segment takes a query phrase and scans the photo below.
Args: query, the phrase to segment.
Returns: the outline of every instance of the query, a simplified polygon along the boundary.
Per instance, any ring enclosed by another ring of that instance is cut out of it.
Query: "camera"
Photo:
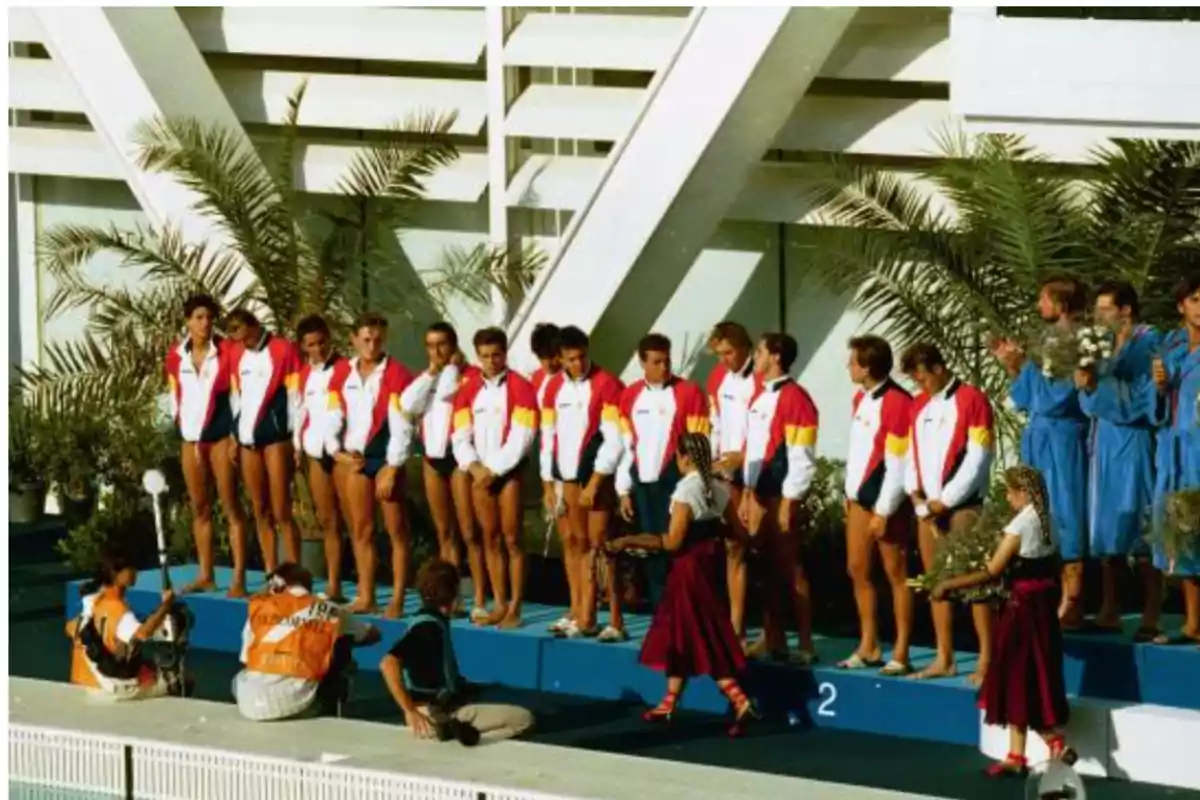
[[[478,729],[472,724],[460,721],[452,717],[437,719],[434,723],[437,737],[440,742],[445,742],[455,739],[462,745],[466,747],[474,747],[479,743],[481,735]]]

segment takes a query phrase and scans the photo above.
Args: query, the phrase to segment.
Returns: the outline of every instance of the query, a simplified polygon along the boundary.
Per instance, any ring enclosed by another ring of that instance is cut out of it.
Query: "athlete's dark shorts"
[[[487,492],[494,496],[498,496],[509,483],[515,479],[519,479],[524,471],[528,468],[528,459],[524,459],[512,469],[503,475],[497,476],[488,487]]]
[[[458,467],[457,461],[453,455],[446,455],[441,457],[436,457],[424,456],[425,463],[432,467],[437,474],[443,479],[449,478]]]

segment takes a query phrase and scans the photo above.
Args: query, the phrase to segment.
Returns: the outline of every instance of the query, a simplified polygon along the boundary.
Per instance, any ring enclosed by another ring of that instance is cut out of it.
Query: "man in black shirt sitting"
[[[404,635],[381,661],[380,669],[389,690],[404,714],[406,723],[419,738],[458,738],[463,744],[474,745],[482,737],[495,741],[519,736],[533,725],[534,717],[527,709],[509,705],[468,703],[466,695],[466,686],[459,673],[450,632],[450,616],[458,598],[460,577],[457,568],[448,562],[435,558],[425,563],[418,572],[416,584],[424,606],[410,622]]]

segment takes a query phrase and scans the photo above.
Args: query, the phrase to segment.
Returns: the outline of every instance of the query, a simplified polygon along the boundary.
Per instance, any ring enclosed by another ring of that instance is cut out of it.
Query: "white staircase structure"
[[[614,129],[627,131],[609,157],[603,174],[587,205],[576,212],[565,233],[556,259],[545,271],[509,327],[515,362],[528,363],[528,337],[537,322],[571,323],[596,334],[603,347],[596,357],[612,365],[623,364],[638,337],[647,329],[738,196],[854,16],[854,7],[788,9],[694,8],[675,57],[657,73],[638,116],[631,120],[617,113],[608,116]],[[619,105],[621,89],[611,89]],[[508,118],[510,134],[517,113]]]
[[[131,135],[138,122],[155,117],[191,116],[205,123],[244,133],[242,125],[175,7],[105,7],[75,8],[46,6],[32,11],[52,59],[17,62],[26,72],[45,73],[41,86],[48,87],[53,110],[83,111],[109,152],[152,225],[178,224],[187,240],[219,244],[225,236],[209,219],[191,209],[197,196],[169,175],[148,172],[139,168]],[[248,287],[254,278],[247,270],[233,288],[235,293]],[[35,105],[42,92],[34,91],[30,99]],[[25,86],[42,87],[36,82],[26,82]],[[63,131],[65,137],[79,134]]]

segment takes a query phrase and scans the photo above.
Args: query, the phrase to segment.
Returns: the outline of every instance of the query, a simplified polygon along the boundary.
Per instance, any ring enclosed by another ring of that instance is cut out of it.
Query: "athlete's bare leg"
[[[456,534],[456,523],[451,478],[443,476],[426,460],[423,464],[423,484],[438,543],[438,552],[441,559],[461,568],[461,554]]]
[[[596,559],[604,557],[604,545],[609,535],[617,502],[615,490],[611,479],[606,479],[597,494],[592,510],[587,515],[589,550],[583,566],[590,581],[594,584],[597,571]],[[617,630],[624,631],[624,626],[618,570],[614,566],[606,570],[605,587],[609,596],[610,626]],[[591,618],[595,618],[596,593],[594,589],[585,596],[591,606]]]
[[[588,511],[578,503],[583,488],[576,482],[567,482],[563,486],[566,509],[566,531],[563,541],[563,557],[570,595],[570,616],[583,631],[591,630],[595,625],[595,594],[594,571],[586,560],[589,531]]]
[[[730,538],[726,542],[726,572],[732,625],[739,640],[744,639],[746,634],[745,615],[747,584],[747,571],[746,558],[747,534],[739,519],[732,526]],[[727,483],[730,493],[730,502],[733,508],[739,508],[742,500],[742,487]]]
[[[871,513],[854,502],[850,502],[846,522],[847,572],[851,578],[860,625],[860,642],[855,652],[861,659],[871,662],[877,661],[883,656],[879,642],[876,613],[877,603],[877,593],[872,578],[872,570],[877,541],[868,529]]]
[[[208,452],[209,467],[214,475],[218,494],[227,523],[233,564],[233,577],[227,595],[234,598],[247,596],[245,585],[246,559],[246,520],[237,491],[237,470],[234,461],[237,445],[232,439],[225,439],[211,446]]]
[[[185,482],[191,507],[193,536],[196,542],[199,573],[196,580],[184,588],[184,592],[205,592],[215,589],[214,538],[210,485],[212,474],[207,458],[200,454],[200,448],[209,446],[185,442],[182,446],[181,458]]]
[[[468,564],[473,586],[475,608],[486,609],[487,572],[483,545],[475,513],[472,489],[472,482],[469,473],[456,469],[451,477],[451,487],[454,507],[459,529],[462,535],[467,554]]]
[[[349,512],[349,528],[358,576],[357,597],[348,609],[352,613],[376,613],[378,609],[375,590],[377,557],[374,538],[375,496],[374,481],[355,468],[338,464],[334,470],[342,473],[340,484],[346,496],[346,502]]]
[[[955,676],[957,672],[953,644],[953,606],[948,600],[930,600],[930,605],[936,644],[936,653],[934,661],[912,676],[917,679],[929,679]],[[918,519],[918,543],[923,568],[927,572],[933,568],[936,545],[939,537],[935,521],[928,518]]]
[[[913,624],[913,599],[912,592],[908,585],[906,541],[902,538],[893,539],[889,538],[877,542],[884,571],[890,586],[896,632],[896,638],[891,656],[891,660],[905,665],[909,664],[909,649]]]
[[[493,599],[493,607],[486,617],[479,619],[477,625],[497,625],[506,618],[508,610],[508,578],[506,568],[499,499],[486,488],[473,483],[472,488],[476,517],[481,530],[489,578],[491,583]]]
[[[327,569],[326,595],[332,602],[344,602],[341,583],[342,577],[341,565],[342,557],[341,517],[333,470],[326,471],[326,467],[320,460],[305,457],[308,463],[307,475],[309,487],[317,517],[322,529]]]
[[[290,440],[266,446],[262,451],[268,480],[271,514],[283,538],[284,559],[298,564],[300,560],[300,534],[294,520],[292,491],[295,468],[293,445]]]
[[[384,526],[390,540],[393,589],[392,598],[385,609],[384,617],[395,619],[403,617],[411,549],[406,501],[406,473],[402,466],[397,471],[393,491],[390,497],[381,503]]]
[[[265,570],[268,574],[274,571],[278,565],[277,545],[274,524],[271,516],[268,480],[263,452],[259,449],[242,446],[240,450],[239,459],[241,475],[250,504]]]
[[[500,492],[499,500],[500,524],[508,559],[511,598],[505,618],[497,626],[502,629],[512,629],[522,626],[521,610],[525,577],[526,561],[522,539],[522,477],[518,475],[510,479]]]

